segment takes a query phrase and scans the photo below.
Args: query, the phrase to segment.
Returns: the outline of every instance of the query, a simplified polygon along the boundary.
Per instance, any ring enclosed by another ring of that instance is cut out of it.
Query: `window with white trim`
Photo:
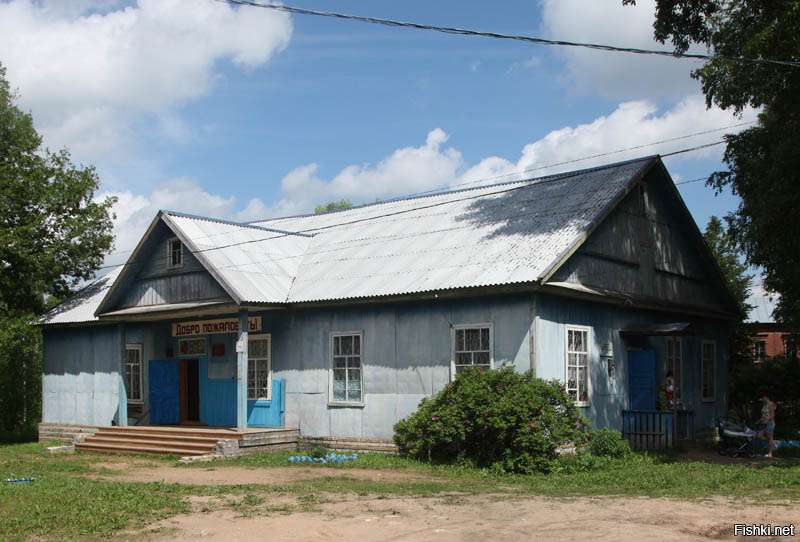
[[[701,366],[702,376],[702,401],[714,401],[716,397],[716,343],[713,341],[702,341],[702,348]]]
[[[672,372],[674,383],[674,401],[677,406],[682,400],[682,341],[680,337],[667,337],[667,373]]]
[[[167,245],[168,257],[168,268],[178,268],[183,266],[183,244],[178,238],[173,238],[168,241]]]
[[[269,334],[248,335],[248,400],[271,400],[271,395],[272,382],[271,373],[271,338]]]
[[[451,354],[451,380],[462,372],[471,368],[478,368],[484,370],[493,369],[493,326],[490,322],[486,324],[461,324],[453,326]]]
[[[330,347],[331,357],[329,398],[331,403],[354,404],[363,404],[362,332],[331,332]]]
[[[566,326],[566,387],[570,398],[575,401],[578,406],[589,406],[589,355],[589,343],[590,329],[585,327]]]
[[[142,368],[143,348],[141,344],[126,344],[125,388],[128,401],[133,402],[141,402],[143,399],[142,395],[143,381]]]
[[[757,340],[753,343],[754,347],[754,362],[762,362],[766,360],[766,340]]]

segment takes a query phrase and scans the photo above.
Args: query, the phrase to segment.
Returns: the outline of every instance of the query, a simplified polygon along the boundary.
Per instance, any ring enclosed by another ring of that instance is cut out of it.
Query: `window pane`
[[[268,342],[266,338],[262,339],[252,339],[248,341],[248,357],[254,357],[263,358],[267,357],[268,350],[267,345]]]
[[[361,400],[361,394],[360,390],[348,390],[347,395],[348,402],[349,401],[360,402]]]
[[[338,357],[334,357],[334,368],[346,368],[347,364],[347,358],[343,356],[336,356]]]
[[[473,362],[475,365],[479,365],[490,366],[490,358],[488,352],[476,352],[473,356]]]
[[[487,352],[490,348],[489,343],[489,329],[487,328],[483,328],[480,330],[481,336],[481,349],[483,350],[487,350]]]
[[[348,381],[347,385],[348,389],[356,389],[360,390],[361,386],[360,377],[360,370],[356,369],[348,369]]]
[[[352,356],[347,358],[348,366],[350,368],[359,368],[360,366],[360,357],[356,356]]]
[[[345,387],[346,374],[346,370],[342,369],[334,369],[333,374],[334,381],[333,382],[334,389],[344,389]]]
[[[353,336],[343,336],[340,338],[341,344],[341,354],[350,355],[353,353]]]
[[[340,355],[341,353],[340,341],[340,337],[336,335],[333,339],[334,350],[333,354],[336,355]]]
[[[353,336],[353,353],[356,355],[360,355],[361,353],[360,336]]]
[[[466,342],[465,350],[469,350],[472,351],[480,349],[480,330],[476,329],[466,329],[465,332],[465,344]]]
[[[461,351],[465,350],[464,330],[463,329],[460,329],[456,330],[456,349],[457,351]]]
[[[455,363],[458,365],[472,365],[472,353],[457,353]]]
[[[346,399],[346,394],[345,390],[343,388],[339,389],[334,389],[333,397],[334,401],[345,401]]]
[[[567,347],[568,351],[574,351],[575,349],[575,340],[574,338],[575,332],[571,330],[567,330],[567,335],[568,343]]]

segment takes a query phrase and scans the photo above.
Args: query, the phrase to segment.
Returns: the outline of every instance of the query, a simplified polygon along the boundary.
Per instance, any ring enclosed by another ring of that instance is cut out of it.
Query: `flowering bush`
[[[559,381],[547,381],[535,378],[531,372],[520,374],[509,368],[489,371],[469,370],[462,373],[433,398],[421,402],[417,411],[395,425],[394,440],[402,455],[434,462],[466,461],[478,467],[489,467],[509,472],[526,473],[548,470],[558,447],[571,442],[581,447],[590,435],[585,421]]]

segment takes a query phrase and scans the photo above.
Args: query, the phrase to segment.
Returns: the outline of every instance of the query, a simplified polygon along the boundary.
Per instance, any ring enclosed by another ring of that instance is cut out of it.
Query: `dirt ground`
[[[268,493],[258,502],[236,507],[214,506],[216,497],[195,497],[191,499],[192,511],[149,526],[144,533],[130,533],[133,540],[150,542],[207,540],[224,542],[275,541],[443,541],[486,542],[516,540],[579,540],[640,541],[745,540],[734,536],[734,524],[800,525],[800,508],[794,503],[760,505],[721,498],[698,500],[592,497],[566,498],[508,495],[445,495],[434,497],[398,497],[380,498],[356,495],[326,494],[309,497]],[[112,477],[117,480],[178,482],[188,484],[279,484],[324,476],[346,476],[359,479],[393,481],[431,478],[419,474],[380,470],[281,467],[261,468],[228,467],[184,468],[133,459],[119,459],[98,465],[121,473]],[[699,451],[687,459],[728,463],[730,458],[721,458],[714,452]],[[779,540],[754,537],[746,540]],[[752,460],[754,466],[768,460]],[[739,464],[751,461],[738,459]]]
[[[732,529],[735,523],[785,525],[800,525],[800,510],[796,507],[739,505],[720,499],[702,502],[641,498],[512,498],[485,495],[477,497],[448,496],[433,498],[359,499],[353,498],[320,504],[317,511],[283,514],[279,512],[245,517],[232,510],[204,513],[200,511],[166,520],[155,526],[155,532],[139,539],[150,542],[207,540],[232,542],[267,541],[440,541],[444,542],[461,541],[570,540],[649,541],[737,540]]]

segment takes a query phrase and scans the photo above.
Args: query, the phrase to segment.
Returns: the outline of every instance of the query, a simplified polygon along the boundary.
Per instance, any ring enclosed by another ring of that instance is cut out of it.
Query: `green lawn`
[[[139,529],[153,521],[190,510],[186,498],[191,495],[210,495],[209,508],[251,508],[253,504],[263,505],[267,512],[287,513],[312,510],[329,495],[337,493],[383,496],[403,495],[424,496],[446,493],[566,496],[603,495],[696,498],[719,496],[779,502],[800,501],[800,460],[787,459],[757,468],[743,464],[717,465],[700,462],[688,463],[679,454],[635,454],[626,459],[586,458],[566,457],[557,462],[553,473],[525,476],[496,475],[487,471],[455,466],[431,466],[399,457],[379,454],[360,454],[356,461],[331,465],[336,470],[320,470],[320,477],[281,485],[205,486],[114,481],[115,471],[101,468],[98,464],[113,457],[79,453],[71,456],[46,456],[44,444],[0,445],[0,540],[19,541],[33,537],[61,540],[107,537],[123,529]],[[185,469],[212,468],[218,470],[236,466],[254,468],[297,467],[286,461],[291,452],[243,457],[235,460],[185,465]],[[417,476],[387,481],[371,481],[348,476],[348,472],[367,468],[412,472]],[[295,499],[296,505],[270,506],[270,498],[279,494]],[[146,461],[152,466],[174,464],[174,459],[151,457]],[[8,484],[5,478],[35,477],[37,481],[27,484]],[[106,480],[92,479],[100,473]]]

